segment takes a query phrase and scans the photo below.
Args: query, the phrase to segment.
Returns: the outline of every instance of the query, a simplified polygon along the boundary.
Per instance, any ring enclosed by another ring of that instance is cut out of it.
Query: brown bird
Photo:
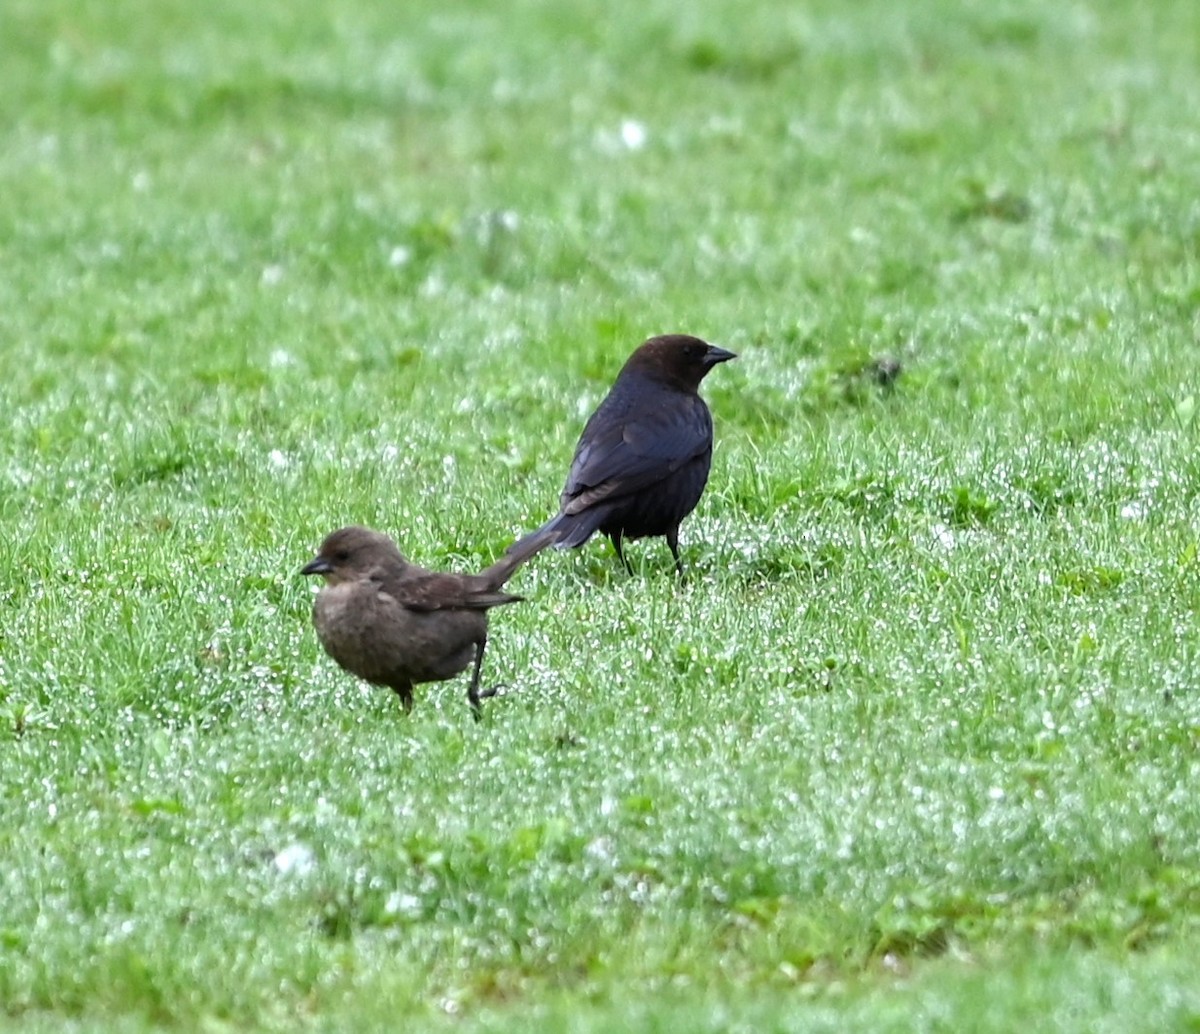
[[[434,572],[408,562],[388,536],[362,526],[347,526],[327,535],[315,557],[300,570],[302,575],[322,575],[326,583],[315,599],[312,620],[325,651],[345,670],[373,684],[390,688],[399,695],[406,712],[412,709],[414,684],[448,680],[475,662],[467,699],[477,721],[480,716],[480,700],[495,695],[496,689],[479,691],[480,672],[486,644],[489,608],[520,601],[522,597],[499,591],[522,561],[507,556],[476,576]]]
[[[555,518],[511,545],[507,555],[519,563],[551,544],[561,548],[582,546],[597,530],[609,537],[627,570],[632,570],[621,545],[625,539],[665,536],[678,572],[682,574],[678,545],[680,523],[695,508],[703,492],[710,470],[713,444],[713,422],[708,407],[697,391],[701,381],[715,365],[736,358],[736,354],[692,336],[674,334],[649,338],[627,360],[610,391],[588,421],[579,440]]]

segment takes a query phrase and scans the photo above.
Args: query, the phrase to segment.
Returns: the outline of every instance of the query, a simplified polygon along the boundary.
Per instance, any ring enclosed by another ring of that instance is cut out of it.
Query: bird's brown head
[[[705,376],[715,365],[736,358],[734,353],[689,335],[671,334],[649,338],[632,355],[621,372],[636,372],[668,383],[683,390],[695,391]]]
[[[405,562],[396,545],[388,536],[363,526],[347,526],[330,533],[323,541],[316,556],[300,570],[302,575],[323,575],[330,586],[364,577],[373,569],[387,563]]]

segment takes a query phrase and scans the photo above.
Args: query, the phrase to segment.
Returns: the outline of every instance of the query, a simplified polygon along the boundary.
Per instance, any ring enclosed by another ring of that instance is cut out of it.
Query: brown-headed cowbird
[[[323,575],[326,583],[314,602],[313,621],[324,650],[345,670],[373,684],[392,688],[400,697],[406,712],[412,709],[414,684],[450,679],[475,662],[467,699],[477,720],[480,715],[480,699],[495,695],[495,689],[479,692],[480,671],[487,639],[488,609],[523,599],[500,590],[522,560],[507,556],[478,575],[462,575],[434,572],[408,562],[388,536],[364,527],[349,525],[327,535],[315,557],[300,570],[303,575]]]
[[[560,511],[555,517],[511,546],[507,554],[518,563],[551,544],[561,548],[582,546],[597,529],[610,538],[627,570],[632,570],[622,548],[623,540],[664,535],[682,575],[677,539],[681,522],[698,504],[710,471],[713,443],[713,422],[708,407],[698,393],[699,383],[715,365],[736,358],[735,354],[692,336],[674,334],[654,337],[643,343],[626,362],[610,391],[584,426],[560,501]]]

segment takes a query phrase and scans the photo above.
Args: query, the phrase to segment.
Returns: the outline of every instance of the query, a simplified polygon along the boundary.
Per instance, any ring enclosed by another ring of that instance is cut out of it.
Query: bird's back
[[[657,487],[686,465],[704,471],[699,486],[701,492],[711,459],[713,432],[712,417],[703,399],[695,391],[683,391],[634,371],[625,371],[584,426],[560,500],[561,508],[568,513],[605,500]]]

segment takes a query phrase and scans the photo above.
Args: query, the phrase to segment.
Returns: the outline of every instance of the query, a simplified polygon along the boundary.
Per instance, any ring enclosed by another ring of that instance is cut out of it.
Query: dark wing
[[[621,405],[625,400],[606,400],[589,421],[580,440],[561,499],[562,510],[573,515],[607,498],[638,492],[661,481],[692,460],[711,452],[713,435],[712,418],[706,405],[699,395],[675,392],[665,394],[654,392],[650,405]]]
[[[372,571],[370,577],[386,595],[390,596],[407,609],[420,612],[456,609],[485,610],[495,606],[521,601],[521,597],[486,587],[478,576],[465,576],[427,571],[414,565],[407,565],[403,572],[380,566]]]

